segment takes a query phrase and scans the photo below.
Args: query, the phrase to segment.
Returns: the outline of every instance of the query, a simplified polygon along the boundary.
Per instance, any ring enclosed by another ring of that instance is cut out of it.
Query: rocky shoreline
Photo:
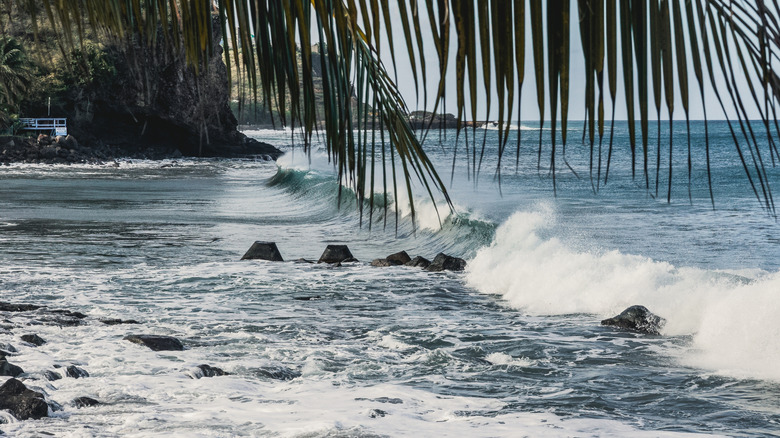
[[[106,144],[99,140],[96,144],[82,144],[73,135],[52,137],[47,135],[40,135],[36,138],[12,136],[0,136],[0,165],[9,165],[13,163],[44,164],[103,164],[121,159],[137,159],[156,160],[181,158],[185,156],[180,150],[174,147],[128,143],[124,144]],[[217,158],[258,158],[269,161],[278,159],[284,152],[271,145],[243,136],[239,144],[224,146],[218,149],[209,149],[210,153],[204,157]]]

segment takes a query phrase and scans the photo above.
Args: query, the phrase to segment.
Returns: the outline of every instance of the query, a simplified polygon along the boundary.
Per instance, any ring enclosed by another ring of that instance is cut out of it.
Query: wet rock
[[[25,334],[20,337],[21,339],[22,340],[36,346],[40,346],[46,343],[46,341],[36,334]]]
[[[387,261],[393,264],[402,265],[411,261],[410,257],[405,251],[401,251],[387,256],[386,259]]]
[[[11,355],[7,353],[17,353],[18,351],[13,345],[5,343],[0,343],[0,349],[4,350],[6,353],[6,355]]]
[[[372,268],[373,267],[384,267],[395,266],[395,264],[390,262],[386,259],[374,259],[371,263]]]
[[[154,351],[180,351],[185,348],[179,339],[169,336],[145,335],[129,335],[122,339],[141,345],[144,345]]]
[[[87,315],[83,313],[70,311],[68,310],[56,309],[55,310],[51,310],[51,313],[58,314],[77,319],[83,319],[87,317]]]
[[[44,146],[48,145],[51,145],[53,141],[52,137],[48,135],[42,134],[40,134],[37,138],[38,145],[39,144]]]
[[[303,296],[293,297],[294,300],[305,301],[309,301],[314,300],[321,299],[321,296],[317,295],[318,296]]]
[[[130,319],[131,320],[113,319],[101,319],[100,322],[107,325],[131,324],[141,324],[138,321]]]
[[[432,272],[437,272],[446,270],[453,271],[464,271],[466,264],[465,260],[460,258],[454,257],[441,253],[439,253],[434,259],[429,266],[425,269]]]
[[[628,308],[618,315],[612,318],[606,319],[601,321],[601,325],[612,326],[648,334],[659,335],[661,328],[665,325],[666,320],[650,312],[646,307],[639,305],[635,305]]]
[[[416,256],[416,257],[410,260],[409,262],[405,263],[405,266],[416,267],[421,267],[419,268],[425,269],[429,267],[431,263],[428,259],[424,259],[426,258],[420,256]]]
[[[82,396],[83,397],[78,397],[72,400],[72,405],[77,408],[90,407],[101,405],[102,403],[90,397]]]
[[[231,374],[217,367],[213,367],[207,364],[203,364],[196,367],[188,373],[189,377],[194,379],[207,378],[218,376],[230,375]]]
[[[65,375],[68,377],[77,378],[75,379],[89,377],[89,373],[85,370],[76,366],[72,365],[71,365],[66,368],[66,369]]]
[[[368,416],[371,418],[378,418],[385,417],[388,413],[385,411],[381,409],[371,409]]]
[[[29,389],[21,382],[15,378],[11,378],[0,387],[0,409],[10,411],[18,420],[37,419],[48,416],[48,406],[42,394]]]
[[[0,302],[0,311],[13,312],[21,312],[37,310],[43,307],[29,304],[14,304],[6,302]]]
[[[318,261],[318,263],[330,263],[332,264],[350,261],[350,259],[354,259],[354,258],[347,245],[328,245],[324,251]]]
[[[50,370],[46,370],[43,374],[45,378],[49,381],[54,381],[62,379],[62,376],[58,373]]]
[[[22,368],[16,365],[10,363],[4,358],[0,360],[0,376],[7,376],[16,377],[20,375],[24,372]]]
[[[288,368],[280,366],[271,366],[267,367],[262,367],[257,370],[257,374],[262,377],[264,377],[279,380],[291,380],[296,378],[301,377],[301,373],[295,370]]]
[[[271,261],[284,261],[275,243],[273,242],[255,241],[249,249],[244,255],[241,260],[250,260],[257,259]]]
[[[296,260],[295,259],[294,263],[303,263],[312,264],[316,263],[312,260],[309,260],[304,258],[300,258]]]

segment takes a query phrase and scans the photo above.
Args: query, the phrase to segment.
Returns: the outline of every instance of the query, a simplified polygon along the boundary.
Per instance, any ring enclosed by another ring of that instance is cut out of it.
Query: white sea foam
[[[502,365],[516,367],[529,367],[535,365],[536,361],[521,357],[517,358],[511,356],[505,353],[499,352],[489,354],[484,359],[495,365]]]
[[[685,363],[732,376],[780,380],[780,369],[776,365],[780,359],[780,303],[776,296],[780,286],[780,273],[712,271],[694,268],[679,268],[667,263],[615,251],[597,252],[575,251],[557,238],[544,238],[539,235],[556,217],[548,212],[517,212],[498,228],[493,244],[480,250],[467,267],[467,283],[483,293],[501,295],[511,306],[535,315],[593,314],[600,318],[611,316],[634,304],[644,305],[669,321],[663,331],[665,335],[694,335],[691,347],[680,359]]]

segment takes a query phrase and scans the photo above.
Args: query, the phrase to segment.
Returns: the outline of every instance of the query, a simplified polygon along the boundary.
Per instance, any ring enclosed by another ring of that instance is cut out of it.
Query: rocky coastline
[[[122,142],[114,144],[107,144],[101,141],[82,144],[73,135],[52,137],[47,135],[40,135],[36,138],[12,136],[0,136],[0,165],[8,165],[16,163],[63,165],[76,164],[106,164],[121,159],[137,159],[152,160],[175,159],[187,156],[179,148],[128,142]],[[274,146],[243,136],[240,143],[214,150],[203,157],[214,158],[252,158],[268,161],[275,160],[284,153]]]

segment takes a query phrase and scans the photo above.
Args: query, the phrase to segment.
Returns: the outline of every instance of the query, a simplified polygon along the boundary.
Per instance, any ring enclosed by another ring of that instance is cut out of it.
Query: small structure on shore
[[[19,131],[23,131],[27,133],[48,135],[53,137],[60,136],[66,136],[68,135],[66,118],[20,118],[19,120],[20,126]]]

